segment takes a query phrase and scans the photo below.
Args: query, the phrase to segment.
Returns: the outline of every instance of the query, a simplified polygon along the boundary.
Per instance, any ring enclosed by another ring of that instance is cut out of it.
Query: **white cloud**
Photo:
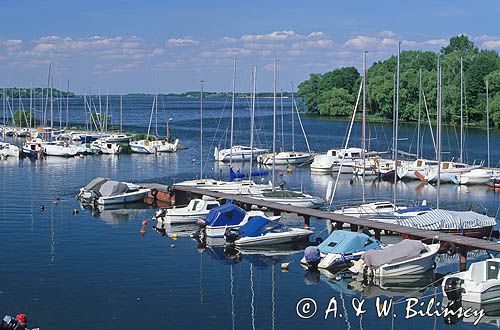
[[[188,37],[189,38],[174,38],[168,39],[167,44],[168,46],[177,47],[191,46],[198,45],[199,43],[199,41]]]
[[[314,31],[316,32],[312,32],[306,36],[308,37],[306,38],[322,38],[326,37],[325,33],[320,31]]]
[[[275,31],[268,34],[251,34],[243,35],[240,39],[247,42],[256,41],[280,41],[290,39],[296,36],[297,34],[293,31],[289,31],[283,30],[285,31]]]

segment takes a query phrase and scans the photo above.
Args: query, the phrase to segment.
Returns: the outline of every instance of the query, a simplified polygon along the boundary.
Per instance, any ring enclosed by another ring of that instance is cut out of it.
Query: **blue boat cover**
[[[227,203],[212,209],[210,211],[206,218],[207,226],[232,226],[240,224],[244,218],[246,214],[245,210],[235,205],[228,201]]]
[[[372,250],[381,250],[381,242],[362,233],[340,230],[336,230],[331,233],[329,237],[324,240],[318,247],[321,253],[326,254],[332,253],[341,254],[351,254],[356,252]]]
[[[239,172],[234,172],[234,171],[230,166],[229,171],[229,175],[228,177],[229,181],[233,181],[236,179],[242,179],[248,176],[247,175],[247,174]],[[269,174],[269,172],[267,171],[253,171],[251,172],[252,176],[264,176]]]
[[[261,236],[271,231],[284,226],[283,224],[275,221],[270,220],[261,216],[255,216],[250,219],[246,224],[239,228],[238,230],[242,237],[254,237]]]
[[[313,263],[318,262],[321,258],[320,251],[318,247],[316,246],[308,246],[304,251],[304,257],[306,262],[309,263]]]

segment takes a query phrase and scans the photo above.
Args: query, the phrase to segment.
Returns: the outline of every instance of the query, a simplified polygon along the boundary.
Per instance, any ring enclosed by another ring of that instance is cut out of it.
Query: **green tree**
[[[320,95],[318,105],[318,110],[321,115],[340,116],[347,116],[351,115],[354,109],[354,99],[352,95],[346,90],[342,88],[336,88],[329,90],[325,91]]]
[[[13,116],[13,120],[16,126],[25,127],[29,127],[34,126],[35,122],[35,118],[34,114],[29,111],[19,110],[15,111],[15,112]],[[30,122],[30,118],[31,120],[31,125]]]
[[[490,101],[490,125],[492,124],[498,127],[500,127],[500,93],[497,93]]]

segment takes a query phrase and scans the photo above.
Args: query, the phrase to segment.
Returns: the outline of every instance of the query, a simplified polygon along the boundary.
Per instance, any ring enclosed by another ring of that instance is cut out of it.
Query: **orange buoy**
[[[143,220],[142,223],[142,224],[144,227],[148,225],[148,224],[147,220]]]

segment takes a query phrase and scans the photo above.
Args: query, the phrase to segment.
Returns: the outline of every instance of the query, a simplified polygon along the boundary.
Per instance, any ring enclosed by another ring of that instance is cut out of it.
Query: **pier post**
[[[280,216],[281,215],[281,211],[276,209],[273,210],[273,215],[276,216]]]
[[[382,230],[378,229],[373,230],[375,231],[375,239],[380,241],[381,237],[381,231]]]
[[[310,217],[309,215],[305,215],[303,216],[304,220],[304,228],[310,228]]]
[[[461,246],[460,249],[459,264],[460,262],[460,270],[461,272],[466,271],[467,254],[467,250],[466,248]]]
[[[341,222],[337,221],[335,226],[336,228],[336,230],[342,230],[343,228],[343,222]]]
[[[357,232],[358,230],[358,226],[353,224],[350,225],[350,230],[353,232]]]

